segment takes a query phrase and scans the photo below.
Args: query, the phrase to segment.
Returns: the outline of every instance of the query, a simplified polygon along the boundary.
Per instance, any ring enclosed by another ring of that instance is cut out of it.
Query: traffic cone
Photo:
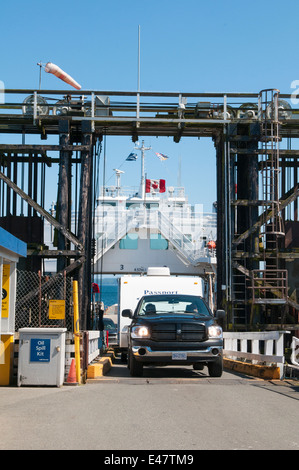
[[[76,378],[76,372],[75,359],[72,359],[72,360],[69,372],[67,379],[67,383],[70,384],[72,384],[77,383]]]

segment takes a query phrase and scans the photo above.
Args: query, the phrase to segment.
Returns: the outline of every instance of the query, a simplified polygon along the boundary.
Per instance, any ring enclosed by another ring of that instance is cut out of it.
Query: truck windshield
[[[193,314],[201,316],[211,316],[211,313],[204,301],[201,297],[188,295],[150,295],[143,298],[137,311],[137,315],[141,316],[159,314]]]

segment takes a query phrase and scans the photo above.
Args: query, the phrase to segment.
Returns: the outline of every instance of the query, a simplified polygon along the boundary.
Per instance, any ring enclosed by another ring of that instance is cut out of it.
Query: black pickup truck
[[[202,297],[187,295],[178,295],[166,294],[164,295],[151,295],[143,296],[139,301],[135,311],[126,309],[122,311],[122,315],[132,319],[128,332],[128,365],[131,376],[143,376],[143,365],[193,365],[194,369],[203,369],[204,365],[208,366],[209,375],[213,377],[221,377],[223,369],[223,360],[222,356],[223,344],[222,328],[216,323],[217,319],[224,318],[225,314],[224,310],[218,310],[215,318]]]

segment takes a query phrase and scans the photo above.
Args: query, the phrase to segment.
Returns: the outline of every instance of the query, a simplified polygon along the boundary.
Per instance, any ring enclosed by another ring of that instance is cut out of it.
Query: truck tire
[[[127,354],[123,352],[121,354],[121,361],[122,363],[126,363],[127,361]]]
[[[204,364],[202,363],[194,363],[193,365],[193,369],[196,370],[203,370],[204,368]]]
[[[216,361],[208,363],[208,369],[210,377],[221,377],[223,372],[223,361],[222,356],[220,359],[219,357]]]
[[[130,375],[134,377],[141,377],[143,374],[143,364],[140,362],[136,361],[136,360],[133,355],[131,349],[129,352],[129,365]]]

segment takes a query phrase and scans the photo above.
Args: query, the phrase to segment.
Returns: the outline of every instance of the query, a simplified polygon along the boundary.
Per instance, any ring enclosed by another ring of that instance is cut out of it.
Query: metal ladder
[[[263,243],[264,263],[265,269],[255,270],[252,275],[253,303],[270,303],[285,302],[287,297],[287,271],[280,268],[278,255],[279,249],[279,242],[284,235],[283,222],[280,205],[279,194],[280,180],[279,157],[280,128],[279,117],[279,90],[273,89],[261,91],[259,97],[259,115],[261,126],[261,147],[260,151],[261,159],[261,174],[262,182],[261,186],[262,198],[263,203],[261,207],[262,211],[263,222],[260,233],[261,239]]]
[[[242,328],[242,329],[247,327],[247,314],[246,310],[247,300],[247,293],[246,286],[248,282],[248,275],[246,265],[246,259],[244,265],[239,265],[239,268],[232,266],[232,323],[235,328]],[[243,251],[245,250],[244,241],[238,246],[238,250]],[[239,234],[235,234],[236,238]]]
[[[262,207],[264,216],[264,227],[265,235],[273,235],[274,248],[276,248],[276,241],[278,236],[284,236],[283,226],[280,208],[279,193],[279,143],[280,139],[279,126],[279,90],[264,90],[260,92],[259,105],[259,109],[261,120],[261,151],[262,159],[261,163],[262,177],[262,199],[264,203]]]

